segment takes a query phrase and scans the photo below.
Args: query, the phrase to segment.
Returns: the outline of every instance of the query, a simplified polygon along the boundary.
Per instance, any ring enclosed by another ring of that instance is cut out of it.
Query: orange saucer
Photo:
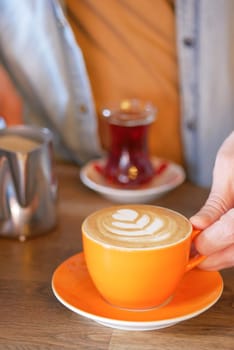
[[[223,287],[223,283],[221,275],[217,272],[210,272],[194,269],[186,274],[172,299],[172,301],[163,307],[144,311],[131,311],[118,308],[110,305],[99,294],[93,284],[89,276],[86,266],[83,253],[79,253],[69,258],[60,265],[55,271],[52,278],[52,289],[57,299],[66,307],[76,313],[91,319],[106,326],[126,330],[149,330],[162,328],[171,326],[179,322],[187,320],[198,315],[207,310],[216,303],[222,293]]]

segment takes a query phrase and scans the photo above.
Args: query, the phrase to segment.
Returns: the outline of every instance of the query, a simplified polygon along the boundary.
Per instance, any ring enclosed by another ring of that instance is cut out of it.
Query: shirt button
[[[79,106],[79,110],[80,112],[85,114],[86,112],[87,114],[88,109],[86,105],[82,104],[80,105]]]
[[[183,40],[183,44],[187,47],[194,47],[195,45],[195,40],[193,38],[189,37],[185,37]]]
[[[194,120],[189,120],[185,122],[186,128],[191,131],[192,131],[196,130],[196,121]]]

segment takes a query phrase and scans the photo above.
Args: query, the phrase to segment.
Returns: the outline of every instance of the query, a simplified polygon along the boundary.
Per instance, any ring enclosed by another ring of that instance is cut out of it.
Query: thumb
[[[195,227],[203,230],[218,220],[222,215],[228,211],[231,207],[230,203],[225,198],[228,196],[221,195],[217,192],[213,191],[212,190],[206,202],[202,208],[194,215],[190,218],[191,224]]]
[[[190,218],[192,224],[196,227],[200,229],[205,229],[216,221],[225,213],[233,207],[234,190],[233,181],[234,171],[233,160],[234,138],[234,131],[224,142],[219,150],[217,155],[213,172],[213,181],[210,194],[204,206],[200,210],[200,211]]]

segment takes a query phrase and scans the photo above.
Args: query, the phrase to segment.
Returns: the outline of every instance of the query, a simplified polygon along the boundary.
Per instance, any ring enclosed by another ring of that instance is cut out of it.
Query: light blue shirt
[[[182,107],[181,126],[185,156],[187,164],[188,178],[199,185],[210,186],[212,181],[212,172],[217,151],[224,140],[234,129],[234,0],[176,0],[177,41],[181,88],[181,103]]]

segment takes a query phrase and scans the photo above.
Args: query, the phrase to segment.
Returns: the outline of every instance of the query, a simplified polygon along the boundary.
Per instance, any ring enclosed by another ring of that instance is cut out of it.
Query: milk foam
[[[36,148],[41,144],[36,141],[19,135],[9,134],[4,134],[0,136],[0,149],[8,151],[26,153],[31,151]]]
[[[106,208],[98,211],[89,216],[85,221],[83,225],[83,230],[86,235],[91,238],[102,243],[118,247],[139,248],[154,247],[158,247],[172,244],[185,238],[191,231],[191,225],[188,220],[181,215],[175,212],[165,208],[147,205],[125,205]]]

